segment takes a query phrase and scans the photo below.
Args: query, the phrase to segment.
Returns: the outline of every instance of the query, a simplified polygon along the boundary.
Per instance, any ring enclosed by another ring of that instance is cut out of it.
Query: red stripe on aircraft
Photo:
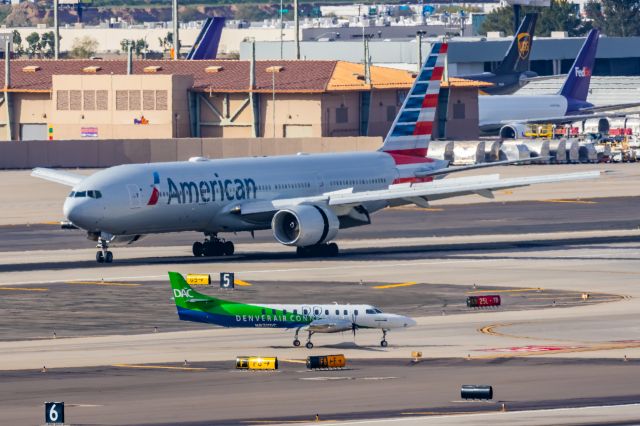
[[[438,98],[438,94],[428,94],[423,98],[422,108],[428,108],[435,107],[437,106]]]
[[[414,130],[413,135],[431,135],[433,130],[433,122],[431,121],[425,121],[421,122],[417,122]]]

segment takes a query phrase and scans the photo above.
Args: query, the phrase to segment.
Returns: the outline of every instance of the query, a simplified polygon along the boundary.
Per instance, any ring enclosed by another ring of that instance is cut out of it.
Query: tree
[[[22,38],[20,32],[17,30],[13,30],[12,36],[13,48],[14,53],[16,56],[20,56],[24,55],[25,52],[22,46]]]
[[[588,18],[593,20],[594,27],[599,28],[608,36],[619,36],[623,37],[636,36],[640,35],[640,3],[636,0],[600,0],[596,2],[592,0],[586,4],[585,9]]]
[[[26,40],[28,44],[28,53],[30,58],[35,56],[36,54],[40,52],[41,48],[40,41],[40,37],[38,33],[37,32],[33,32],[27,36]]]
[[[536,27],[536,35],[545,36],[549,36],[552,31],[566,31],[571,36],[580,36],[585,34],[590,30],[591,24],[582,22],[574,5],[565,0],[551,0],[551,7],[544,7],[540,8],[532,7],[522,7],[523,13],[532,12],[536,12],[539,14]],[[480,33],[485,34],[489,31],[501,31],[507,34],[513,34],[514,25],[513,20],[513,10],[511,6],[505,6],[496,9],[487,15],[485,20],[481,26]]]
[[[122,39],[120,43],[121,49],[122,52],[126,53],[128,52],[128,48],[131,43],[132,46],[134,42],[131,40],[126,39]]]
[[[89,36],[85,36],[81,38],[75,38],[73,42],[72,48],[70,52],[70,56],[74,58],[89,58],[95,54],[98,46],[98,42],[93,38]]]
[[[148,44],[145,39],[140,39],[135,41],[132,45],[137,58],[141,58],[139,57],[148,50]]]
[[[40,43],[42,54],[45,58],[50,58],[54,57],[55,49],[55,35],[53,31],[51,31],[42,34]]]

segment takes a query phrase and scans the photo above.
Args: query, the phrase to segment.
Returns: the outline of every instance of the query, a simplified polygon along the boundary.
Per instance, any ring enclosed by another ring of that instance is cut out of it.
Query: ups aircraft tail
[[[528,71],[530,66],[530,56],[537,18],[537,13],[528,13],[523,20],[505,56],[495,72],[496,75]]]

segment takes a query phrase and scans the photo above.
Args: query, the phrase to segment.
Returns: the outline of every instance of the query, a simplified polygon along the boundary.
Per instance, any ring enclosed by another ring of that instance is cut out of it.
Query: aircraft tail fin
[[[502,61],[496,70],[494,74],[505,74],[515,72],[523,72],[529,70],[530,56],[538,13],[528,13],[521,23],[507,52]]]
[[[172,289],[173,297],[177,307],[180,311],[180,308],[191,309],[201,304],[207,304],[207,306],[214,306],[223,302],[222,300],[206,295],[200,293],[195,290],[189,285],[181,274],[176,272],[168,272]]]
[[[580,101],[584,102],[587,99],[592,71],[594,67],[597,48],[598,44],[599,30],[593,28],[589,33],[584,43],[567,75],[559,94],[570,100]]]
[[[431,138],[440,91],[440,85],[448,48],[447,43],[435,42],[432,46],[431,52],[427,57],[389,131],[380,150],[388,153],[409,156],[426,157],[428,145]]]

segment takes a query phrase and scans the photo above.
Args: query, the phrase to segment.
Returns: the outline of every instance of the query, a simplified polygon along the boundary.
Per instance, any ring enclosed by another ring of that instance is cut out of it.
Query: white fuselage
[[[524,120],[532,120],[550,117],[561,117],[567,114],[568,104],[567,100],[564,96],[558,95],[521,96],[507,95],[495,95],[493,96],[483,96],[479,97],[479,125],[482,130],[493,130],[498,129],[503,125],[512,121],[516,122]]]
[[[84,180],[73,188],[74,197],[67,198],[64,205],[65,216],[76,225],[91,232],[103,232],[115,235],[131,235],[180,231],[225,232],[245,231],[270,228],[270,218],[251,217],[235,214],[240,207],[273,200],[312,196],[334,191],[353,188],[353,192],[386,188],[408,171],[397,167],[392,156],[382,152],[366,152],[364,153],[322,154],[247,158],[122,165],[100,171]],[[369,206],[372,211],[385,207],[387,202],[375,202]],[[420,167],[443,167],[442,162],[434,162]],[[97,190],[101,197],[96,197]]]

